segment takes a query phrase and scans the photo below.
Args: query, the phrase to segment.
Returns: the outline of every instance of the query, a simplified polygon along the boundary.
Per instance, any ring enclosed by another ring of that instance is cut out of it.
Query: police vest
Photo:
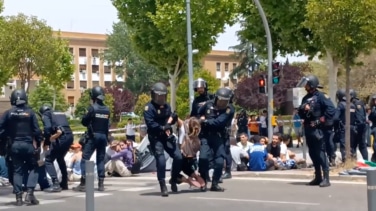
[[[55,129],[59,129],[62,130],[63,133],[72,133],[71,128],[70,128],[68,120],[65,114],[66,113],[60,112],[54,112],[52,113],[52,117],[53,125],[58,128]]]
[[[350,103],[350,125],[355,125],[355,115],[356,111],[355,106],[353,103]],[[340,119],[340,120],[344,125],[346,121],[345,113],[346,115],[346,102],[344,101],[342,101],[340,102],[341,106],[345,109],[341,110]]]
[[[109,125],[110,112],[108,108],[104,105],[93,104],[93,109],[94,109],[92,118],[91,127],[93,133],[102,133],[106,134],[108,133]]]
[[[355,109],[354,122],[355,120],[354,124],[359,125],[365,125],[366,123],[366,112],[365,107],[363,102],[357,99],[356,98],[353,102]]]
[[[31,121],[32,117],[32,113],[30,109],[18,108],[12,108],[9,114],[10,122],[9,126],[11,130],[9,132],[10,137],[12,138],[29,136],[33,136]]]

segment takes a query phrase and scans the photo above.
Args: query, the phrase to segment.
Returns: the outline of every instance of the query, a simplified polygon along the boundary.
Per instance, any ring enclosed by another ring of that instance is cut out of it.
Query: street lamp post
[[[194,99],[193,80],[193,54],[192,45],[191,18],[190,4],[190,0],[186,0],[186,11],[187,31],[187,39],[188,59],[188,66],[189,86],[189,100],[190,112],[192,109],[192,103]]]
[[[268,139],[272,141],[273,131],[272,124],[271,122],[273,114],[273,92],[272,63],[273,56],[272,53],[272,43],[270,30],[266,16],[262,7],[259,1],[260,0],[254,0],[254,2],[257,8],[258,8],[259,14],[261,16],[266,35],[267,42],[268,58],[268,78],[267,82],[268,98],[268,124]]]

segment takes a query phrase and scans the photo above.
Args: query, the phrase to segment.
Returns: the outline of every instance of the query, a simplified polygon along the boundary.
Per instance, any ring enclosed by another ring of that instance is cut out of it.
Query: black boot
[[[232,178],[231,171],[227,171],[222,175],[222,179],[228,179]]]
[[[23,198],[22,197],[23,193],[21,192],[19,193],[17,193],[16,196],[16,204],[14,205],[18,206],[22,206],[23,204]]]
[[[168,197],[168,192],[167,187],[165,183],[165,180],[162,180],[158,182],[160,183],[161,195],[163,197]]]
[[[80,184],[77,186],[72,188],[73,191],[84,192],[85,192],[85,178],[83,177],[81,177]]]
[[[172,177],[169,181],[169,183],[171,186],[171,191],[175,193],[178,192],[177,181],[176,183],[173,179],[172,181]]]
[[[210,191],[217,192],[224,192],[224,188],[220,187],[218,184],[218,182],[213,181],[211,186]]]
[[[59,183],[57,179],[53,179],[53,182],[52,186],[48,187],[50,188],[44,189],[45,192],[61,192],[62,189],[61,188]]]
[[[30,205],[38,205],[39,203],[39,202],[36,198],[34,194],[34,189],[30,188],[28,188],[27,193],[25,197],[25,203],[29,204]]]
[[[99,191],[103,192],[104,190],[104,178],[99,178],[98,181],[98,191]]]
[[[329,171],[324,171],[324,178],[320,184],[318,185],[321,187],[329,187],[331,185],[329,179]]]
[[[63,180],[60,184],[61,189],[63,190],[67,190],[70,188],[68,186],[68,182],[67,181],[63,182]]]
[[[307,185],[312,186],[316,186],[320,185],[321,181],[322,183],[322,178],[321,171],[316,171],[315,174],[315,178],[313,180],[308,183],[307,184]]]

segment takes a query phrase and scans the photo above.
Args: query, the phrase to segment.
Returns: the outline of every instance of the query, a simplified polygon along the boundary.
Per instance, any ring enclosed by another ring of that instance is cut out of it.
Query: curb
[[[247,177],[258,178],[256,177],[263,178],[271,178],[290,179],[311,179],[313,178],[313,174],[305,174],[299,173],[301,174],[288,173],[278,174],[274,173],[256,172],[252,172],[250,173],[243,174],[237,175],[233,175],[233,177]],[[334,175],[330,175],[330,179],[332,180],[339,181],[360,182],[366,182],[367,178],[364,176],[350,176]]]

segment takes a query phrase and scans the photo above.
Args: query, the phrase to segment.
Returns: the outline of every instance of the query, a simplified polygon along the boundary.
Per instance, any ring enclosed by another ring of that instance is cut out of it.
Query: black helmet
[[[208,88],[207,85],[207,83],[204,79],[200,78],[199,78],[193,82],[193,87],[195,92],[197,92],[197,89],[203,87],[205,90],[206,92]]]
[[[90,96],[92,100],[98,100],[103,101],[105,98],[105,93],[103,88],[99,86],[96,86],[92,88],[90,92]]]
[[[297,85],[297,87],[305,87],[307,84],[311,89],[315,89],[319,87],[319,82],[318,78],[314,75],[307,75],[309,76],[304,76]]]
[[[216,93],[215,96],[215,105],[216,105],[218,109],[225,109],[228,105],[230,102],[232,95],[232,90],[227,88],[219,88]]]
[[[355,90],[354,89],[350,89],[349,92],[351,99],[357,98],[357,94]]]
[[[15,90],[11,93],[10,100],[12,106],[16,106],[20,105],[27,104],[28,100],[27,95],[25,91],[26,90],[21,89],[17,89]]]
[[[152,101],[158,105],[164,105],[166,103],[167,99],[167,89],[166,85],[160,82],[158,82],[153,85],[151,89],[151,95]]]
[[[229,103],[233,103],[234,94],[233,90],[229,87],[225,87],[225,88],[230,90],[231,91],[231,95]]]
[[[52,110],[50,106],[48,105],[42,105],[39,110],[39,114],[42,115],[47,111],[51,111]]]
[[[341,101],[347,99],[345,98],[346,94],[346,90],[344,89],[338,89],[336,93],[336,97],[338,101]]]

